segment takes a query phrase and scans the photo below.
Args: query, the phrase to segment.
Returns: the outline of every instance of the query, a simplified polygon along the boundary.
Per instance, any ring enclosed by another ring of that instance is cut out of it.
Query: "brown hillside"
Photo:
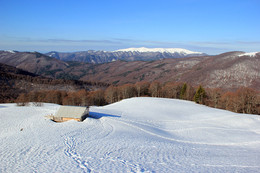
[[[106,87],[106,84],[78,81],[68,80],[58,79],[60,80],[48,78],[36,75],[32,73],[10,66],[3,64],[0,63],[0,103],[13,101],[15,99],[22,93],[27,93],[33,91],[51,90],[68,91],[77,91],[82,89],[87,90],[94,90],[98,88],[102,88]]]
[[[242,87],[251,87],[260,90],[260,53],[253,57],[247,56],[237,56],[241,52],[232,52],[230,53],[223,54],[216,56],[211,56],[197,57],[178,59],[166,59],[158,61],[146,62],[123,62],[121,61],[95,66],[95,73],[90,73],[81,78],[83,80],[96,80],[104,82],[120,84],[129,83],[134,83],[138,81],[152,81],[156,80],[162,82],[174,81],[175,82],[187,82],[196,85],[200,84],[206,87],[212,88],[235,89]]]
[[[254,56],[243,56],[243,52],[229,52],[214,56],[208,56],[194,57],[175,59],[166,59],[154,61],[134,61],[130,62],[122,61],[117,61],[109,63],[96,65],[77,62],[65,62],[37,53],[11,53],[2,51],[0,54],[0,63],[4,63],[38,74],[53,78],[68,79],[72,79],[103,82],[107,83],[116,84],[135,83],[139,81],[155,81],[166,82],[170,81],[175,82],[186,82],[195,85],[202,85],[211,88],[220,88],[229,90],[233,90],[242,87],[249,87],[260,90],[260,52]]]

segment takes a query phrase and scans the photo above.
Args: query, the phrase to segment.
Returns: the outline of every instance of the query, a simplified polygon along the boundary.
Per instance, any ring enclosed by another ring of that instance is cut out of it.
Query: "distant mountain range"
[[[63,53],[61,52],[50,52],[46,54],[47,56],[55,58],[60,60],[67,61],[76,61],[89,63],[96,64],[111,62],[119,60],[128,61],[147,61],[164,59],[173,58],[180,58],[196,56],[203,56],[207,55],[205,53],[197,52],[193,52],[185,49],[175,48],[146,48],[143,47],[139,48],[134,48],[122,49],[114,51],[93,51],[93,50],[78,52]]]
[[[182,58],[172,58],[149,61],[124,61],[120,60],[113,62],[99,64],[95,64],[72,61],[64,61],[42,54],[35,52],[22,52],[0,51],[0,63],[7,64],[36,74],[59,79],[73,79],[87,81],[106,82],[104,83],[118,84],[133,83],[141,81],[149,81],[151,82],[156,80],[162,82],[186,82],[195,85],[202,85],[211,88],[220,88],[228,90],[232,90],[241,87],[249,87],[260,90],[260,53],[255,52],[251,53],[239,52],[229,52],[213,56],[208,55]],[[125,51],[117,51],[121,53]]]

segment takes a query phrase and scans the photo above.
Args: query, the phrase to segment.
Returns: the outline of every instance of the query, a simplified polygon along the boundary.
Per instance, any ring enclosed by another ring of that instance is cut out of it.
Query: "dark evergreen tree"
[[[206,93],[204,88],[200,85],[196,92],[194,96],[194,100],[195,102],[200,104],[204,104],[204,101],[206,97]]]
[[[188,84],[184,83],[181,89],[180,95],[180,99],[184,99],[185,100],[186,99],[187,91],[187,85]]]

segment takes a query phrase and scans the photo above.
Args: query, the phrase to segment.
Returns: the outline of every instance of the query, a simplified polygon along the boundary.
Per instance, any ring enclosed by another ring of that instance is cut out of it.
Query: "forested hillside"
[[[95,90],[99,88],[105,88],[109,85],[107,84],[97,82],[83,81],[68,80],[60,79],[53,79],[45,77],[40,76],[14,67],[3,64],[0,63],[0,101],[1,103],[6,102],[11,102],[15,100],[21,93],[27,93],[31,91],[38,91],[43,90],[47,91],[51,90],[66,91],[77,91],[82,89],[87,90]]]
[[[190,83],[193,85],[202,85],[208,88],[219,88],[227,90],[235,90],[241,87],[247,87],[260,90],[260,73],[259,69],[260,65],[260,53],[251,54],[247,54],[243,52],[230,52],[214,56],[207,56],[172,59],[166,59],[154,61],[134,61],[130,62],[124,61],[117,61],[109,63],[95,65],[77,62],[66,62],[37,53],[27,53],[17,52],[13,53],[2,51],[0,54],[0,62],[40,75],[57,79],[67,79],[102,82],[113,84],[119,84],[134,83],[142,81],[152,82],[157,80],[162,83],[169,82],[185,82]]]

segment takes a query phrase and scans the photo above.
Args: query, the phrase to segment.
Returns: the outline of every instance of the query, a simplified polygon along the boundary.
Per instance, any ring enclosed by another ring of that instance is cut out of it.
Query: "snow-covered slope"
[[[178,48],[149,48],[141,47],[139,48],[134,48],[120,49],[113,52],[152,52],[169,53],[173,53],[171,54],[177,53],[185,55],[192,54],[204,54],[200,52],[194,52],[186,49]]]
[[[44,107],[18,107],[13,104],[0,104],[0,172],[260,172],[260,116],[254,115],[238,114],[211,108],[186,101],[157,98],[133,98],[102,107],[91,107],[91,116],[96,118],[88,118],[83,122],[70,121],[63,123],[55,123],[43,117],[48,114],[55,113],[60,106],[52,104],[44,104]]]
[[[256,56],[256,54],[260,53],[258,52],[249,52],[247,53],[243,53],[239,55],[239,57],[244,56],[248,56],[252,57]]]
[[[16,52],[12,50],[5,50],[5,52],[14,53]]]

